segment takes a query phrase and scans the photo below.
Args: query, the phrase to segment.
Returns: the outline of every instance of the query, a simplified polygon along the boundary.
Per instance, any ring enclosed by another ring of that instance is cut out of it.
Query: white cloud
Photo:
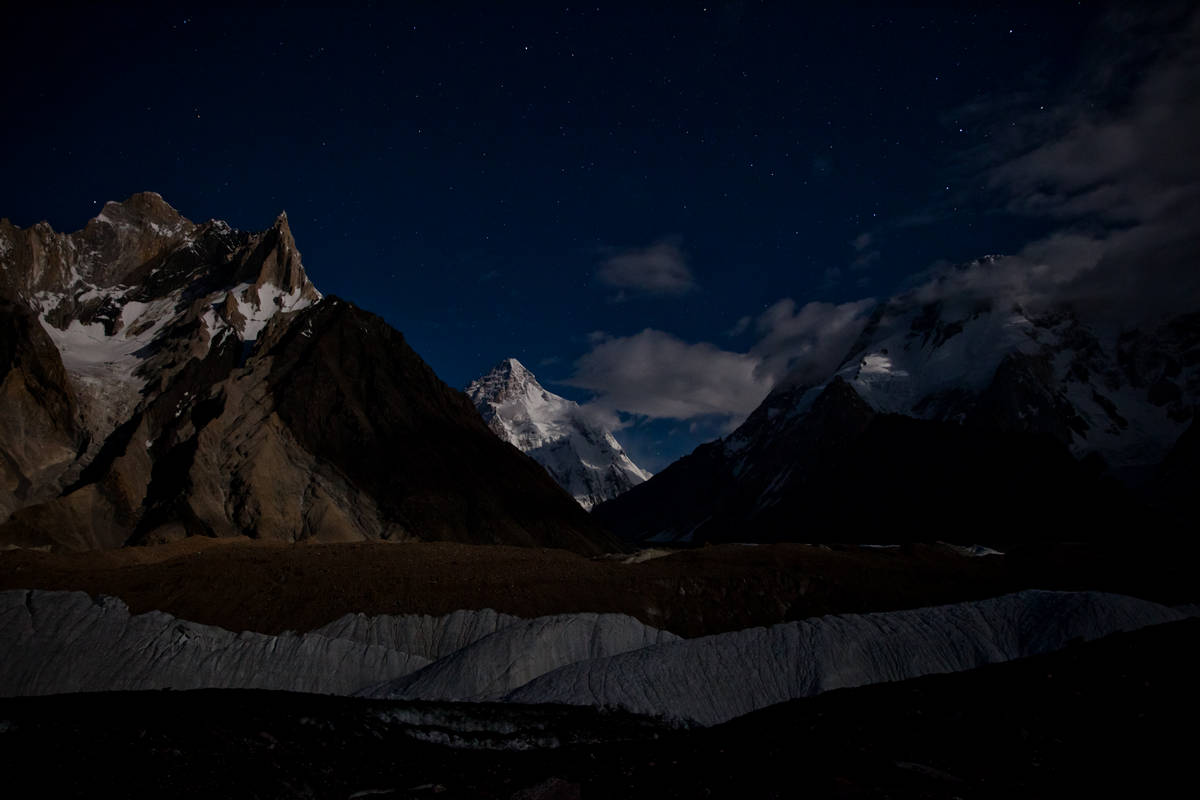
[[[696,288],[696,283],[678,242],[671,239],[664,239],[645,248],[628,249],[611,255],[598,269],[597,277],[605,284],[622,289],[628,289],[651,294],[682,294]]]
[[[608,338],[595,344],[592,350],[577,361],[575,374],[565,383],[597,392],[597,399],[588,404],[651,418],[689,419],[713,415],[743,417],[755,408],[772,386],[772,378],[758,373],[759,360],[752,355],[727,351],[708,343],[688,343],[666,332],[648,328],[632,336]]]
[[[1037,129],[1020,153],[992,166],[986,175],[989,185],[1005,194],[1010,212],[1056,221],[1057,230],[978,274],[953,278],[977,288],[1000,283],[1030,303],[1069,303],[1083,315],[1109,317],[1127,323],[1195,309],[1200,301],[1200,152],[1200,103],[1200,12],[1167,11],[1119,12],[1110,23],[1118,38],[1101,56],[1094,72],[1110,75],[1100,88],[1081,93],[1053,112],[1060,124],[1053,136]],[[1140,67],[1109,74],[1111,63],[1140,62]],[[1127,33],[1145,26],[1155,33],[1138,38]]]
[[[798,309],[793,301],[787,298],[772,305],[756,319],[746,318],[745,327],[753,326],[760,339],[747,353],[724,350],[708,342],[689,343],[669,333],[649,328],[628,337],[592,336],[592,350],[577,361],[575,374],[565,383],[596,392],[597,397],[586,406],[601,412],[619,412],[646,417],[686,420],[724,418],[727,429],[737,424],[756,407],[781,378],[814,382],[825,379],[836,367],[865,323],[865,315],[874,302],[868,299],[846,304],[810,303]]]
[[[798,309],[794,301],[789,298],[778,301],[763,312],[755,323],[761,338],[749,352],[760,360],[760,373],[771,377],[773,383],[788,374],[790,382],[815,383],[825,380],[839,364],[866,323],[867,315],[876,302],[869,298],[837,305],[823,302],[811,302]]]

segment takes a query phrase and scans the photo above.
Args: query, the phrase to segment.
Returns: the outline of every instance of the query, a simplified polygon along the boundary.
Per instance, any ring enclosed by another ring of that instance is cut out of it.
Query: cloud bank
[[[669,333],[649,328],[627,337],[593,337],[593,348],[576,362],[575,374],[565,383],[596,392],[597,397],[586,405],[599,411],[611,410],[653,419],[679,419],[722,418],[728,429],[740,423],[781,379],[790,374],[789,381],[816,381],[835,369],[864,325],[873,300],[862,300],[839,305],[813,302],[798,308],[793,300],[785,299],[775,303],[750,322],[760,339],[746,352],[727,351],[707,342],[689,343]]]
[[[1108,39],[1100,38],[1067,100],[1022,126],[1000,146],[977,155],[979,176],[1000,212],[1045,221],[1049,231],[1013,253],[964,265],[935,267],[910,279],[908,287],[920,301],[984,298],[1016,302],[1033,309],[1068,304],[1083,318],[1130,327],[1200,308],[1200,140],[1200,11],[1183,4],[1149,11],[1119,10],[1108,18]],[[812,384],[826,379],[846,355],[875,303],[870,298],[837,305],[781,299],[755,317],[743,317],[726,334],[737,337],[753,329],[758,339],[745,353],[726,350],[705,342],[691,343],[652,327],[627,337],[600,337],[578,362],[570,384],[596,392],[593,408],[654,418],[721,418],[734,427],[781,381]],[[677,245],[664,241],[645,249],[626,251],[610,258],[600,270],[601,279],[612,286],[656,293],[683,293],[696,286]],[[853,270],[863,270],[879,259],[877,236],[866,231],[850,241]]]
[[[605,284],[616,288],[650,294],[678,295],[688,292],[697,287],[678,240],[665,239],[644,248],[627,249],[616,253],[607,258],[597,271],[597,278]]]
[[[577,361],[575,375],[566,383],[597,392],[597,398],[591,404],[651,418],[689,419],[711,415],[746,415],[762,400],[772,383],[769,377],[758,374],[759,360],[749,354],[726,351],[708,343],[689,343],[666,332],[648,328],[631,336],[609,338],[594,345],[592,350]]]
[[[1083,316],[1130,324],[1197,309],[1200,299],[1200,146],[1200,15],[1200,11],[1178,6],[1171,10],[1113,12],[1108,21],[1109,33],[1122,48],[1105,47],[1085,72],[1102,79],[1054,112],[1059,125],[1055,133],[1031,135],[1018,154],[988,168],[985,175],[989,187],[1002,195],[1008,212],[1054,222],[1055,230],[999,264],[983,282],[1003,282],[1031,303],[1068,303]]]

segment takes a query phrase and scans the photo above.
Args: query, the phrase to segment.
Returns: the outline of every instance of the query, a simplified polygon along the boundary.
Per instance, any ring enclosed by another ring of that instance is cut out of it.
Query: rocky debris
[[[977,600],[1025,589],[1093,589],[1136,596],[1173,606],[1198,601],[1192,566],[1200,552],[1195,543],[1043,543],[1017,546],[997,556],[970,559],[943,545],[886,546],[773,544],[753,546],[734,544],[678,549],[662,557],[627,563],[611,557],[589,558],[561,549],[377,541],[328,544],[192,537],[172,544],[80,553],[54,553],[23,549],[0,551],[0,589],[75,590],[120,597],[137,614],[159,609],[181,618],[229,629],[270,633],[314,630],[358,612],[375,621],[399,614],[442,617],[460,609],[495,609],[503,615],[530,618],[589,610],[630,615],[649,626],[692,637],[832,614],[895,610]],[[370,643],[401,648],[383,628]]]
[[[494,433],[538,461],[586,510],[618,495],[652,476],[631,460],[609,429],[587,415],[578,404],[546,390],[529,370],[515,358],[507,358],[464,390]]]

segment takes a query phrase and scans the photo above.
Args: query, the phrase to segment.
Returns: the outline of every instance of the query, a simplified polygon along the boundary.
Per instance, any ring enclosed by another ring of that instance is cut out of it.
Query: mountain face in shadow
[[[1151,526],[1174,530],[1186,516],[1187,489],[1197,473],[1190,446],[1196,402],[1200,395],[1200,314],[1183,315],[1146,330],[1105,331],[1089,327],[1065,309],[1037,315],[994,301],[924,303],[902,295],[878,306],[848,355],[831,374],[813,383],[803,368],[784,379],[732,435],[700,447],[641,486],[596,508],[593,516],[628,541],[832,541],[890,542],[937,539],[1006,542],[1034,539],[1094,539]]]

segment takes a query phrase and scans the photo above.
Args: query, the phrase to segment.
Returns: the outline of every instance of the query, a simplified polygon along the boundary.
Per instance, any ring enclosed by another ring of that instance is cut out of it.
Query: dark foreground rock
[[[0,744],[7,786],[21,794],[65,797],[94,796],[98,780],[126,797],[707,797],[1051,797],[1124,794],[1149,797],[1186,784],[1190,767],[1192,713],[1200,699],[1200,687],[1193,678],[1200,661],[1200,621],[1188,620],[1071,647],[1062,652],[963,673],[846,690],[773,707],[707,730],[674,730],[640,718],[583,709],[406,704],[283,693],[232,691],[117,693],[0,700]],[[462,745],[529,750],[462,749]]]

